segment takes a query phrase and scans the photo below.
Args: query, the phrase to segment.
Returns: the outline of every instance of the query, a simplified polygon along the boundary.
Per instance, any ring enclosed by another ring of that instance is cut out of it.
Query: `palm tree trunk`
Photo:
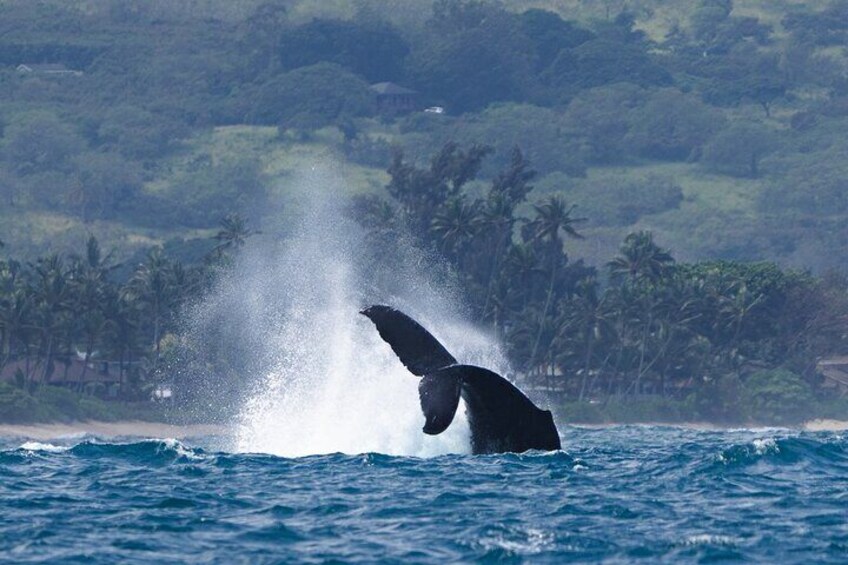
[[[155,354],[154,365],[155,367],[158,363],[160,355],[160,318],[157,309],[154,319],[154,334]]]
[[[49,377],[49,372],[52,365],[53,347],[53,335],[48,333],[47,338],[47,345],[45,359],[45,365],[42,374],[41,383],[45,385]]]
[[[85,379],[91,355],[93,348],[93,338],[90,336],[87,343],[82,372],[80,378],[80,387],[84,386]]]
[[[4,328],[2,338],[2,348],[0,348],[0,354],[2,355],[0,358],[0,373],[4,369],[8,362],[11,356],[11,332],[8,328]]]
[[[555,282],[556,272],[556,262],[552,260],[551,272],[551,276],[545,304],[542,314],[539,321],[539,328],[531,354],[529,366],[532,367],[535,362],[536,357],[541,338],[544,328],[544,324],[552,299]]]
[[[649,315],[644,327],[643,330],[641,342],[639,366],[637,371],[637,375],[635,381],[635,394],[641,394],[640,387],[641,380],[646,370],[645,367],[645,354],[649,331],[650,331],[650,326],[652,322],[652,316]]]
[[[499,234],[498,242],[493,264],[490,273],[483,310],[484,316],[487,311],[492,292],[493,285],[500,263],[500,259],[503,252],[504,244],[506,240],[506,235]],[[497,323],[495,320],[495,326],[497,329]]]
[[[588,339],[587,350],[584,360],[584,372],[579,396],[578,400],[582,403],[586,390],[589,374],[590,362],[593,350],[594,342],[592,333],[590,328],[589,341]]]

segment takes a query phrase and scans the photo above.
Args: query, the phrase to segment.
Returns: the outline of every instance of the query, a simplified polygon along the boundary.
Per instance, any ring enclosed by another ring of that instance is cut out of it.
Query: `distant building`
[[[823,387],[835,390],[840,396],[844,396],[848,391],[848,357],[837,357],[821,360],[817,364],[817,370],[824,378]]]
[[[415,91],[396,84],[391,82],[382,82],[371,85],[370,88],[375,95],[378,111],[388,114],[397,114],[410,112],[416,109],[418,93]]]
[[[47,63],[43,64],[27,63],[22,63],[17,66],[16,69],[19,73],[24,74],[49,75],[56,76],[69,75],[76,76],[80,76],[84,73],[80,70],[68,69],[65,65],[58,63]]]
[[[44,380],[45,370],[44,360],[37,358],[13,361],[6,364],[0,372],[0,381],[15,383],[20,379],[28,381],[63,387],[107,398],[118,396],[122,383],[120,364],[116,362],[97,360],[90,360],[86,363],[83,359],[73,357],[69,358],[56,359],[48,369]]]

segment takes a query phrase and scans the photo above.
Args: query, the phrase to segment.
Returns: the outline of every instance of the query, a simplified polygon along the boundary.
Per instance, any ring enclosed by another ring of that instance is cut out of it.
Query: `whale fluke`
[[[380,305],[373,305],[360,312],[371,320],[375,325],[382,339],[387,342],[407,369],[417,376],[423,376],[440,368],[455,364],[456,360],[432,335],[417,322],[403,313],[388,306]]]
[[[556,450],[561,448],[558,432],[550,412],[538,408],[515,386],[498,374],[480,367],[458,364],[455,358],[423,327],[404,313],[385,305],[373,305],[362,311],[375,325],[381,337],[388,343],[404,365],[414,374],[423,377],[419,385],[419,396],[425,419],[424,433],[437,435],[449,427],[457,409],[460,395],[465,402],[471,433],[472,453],[476,454],[525,451],[531,449]]]
[[[456,412],[460,398],[462,381],[458,375],[451,374],[451,367],[426,374],[419,383],[419,396],[421,407],[425,417],[424,433],[431,435],[437,435],[447,429],[452,421]]]

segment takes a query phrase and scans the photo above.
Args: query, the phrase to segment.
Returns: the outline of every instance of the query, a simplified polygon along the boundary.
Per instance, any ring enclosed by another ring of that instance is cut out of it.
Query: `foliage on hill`
[[[510,168],[497,175],[482,198],[468,191],[488,153],[487,147],[446,145],[424,170],[397,156],[391,168],[390,201],[368,196],[358,198],[352,212],[369,230],[376,253],[392,257],[392,243],[412,231],[420,245],[444,255],[461,282],[477,323],[492,328],[504,344],[520,381],[543,390],[566,405],[564,414],[576,421],[703,420],[718,422],[794,423],[816,416],[843,416],[846,405],[833,402],[816,369],[816,360],[844,349],[848,283],[841,277],[817,278],[805,273],[782,270],[774,264],[719,261],[680,263],[654,242],[650,232],[632,232],[602,271],[569,259],[567,239],[581,237],[574,208],[555,195],[533,206],[531,215],[518,214],[518,205],[532,193],[534,172],[517,150]],[[253,233],[239,215],[224,220],[204,263],[185,267],[156,248],[122,282],[113,277],[116,266],[91,237],[84,255],[42,257],[27,266],[12,260],[0,261],[0,369],[13,362],[22,367],[13,383],[0,386],[0,407],[8,421],[128,415],[50,386],[51,376],[72,358],[118,360],[121,374],[121,400],[145,400],[157,383],[171,383],[179,406],[191,406],[214,379],[216,390],[245,388],[247,355],[233,354],[224,342],[200,349],[179,319],[186,306],[203,298],[219,275],[233,268],[232,257]]]
[[[627,235],[618,253],[602,271],[571,260],[566,252],[570,238],[582,238],[575,208],[558,196],[551,196],[534,205],[529,216],[518,213],[518,206],[532,194],[534,173],[520,151],[514,151],[511,166],[497,175],[482,198],[467,191],[489,149],[478,145],[465,149],[449,143],[421,169],[396,156],[390,169],[389,202],[363,198],[358,208],[378,243],[395,241],[394,230],[412,230],[424,246],[432,246],[448,259],[464,283],[479,321],[493,328],[506,344],[514,366],[530,382],[556,390],[577,401],[649,394],[689,402],[689,413],[713,420],[754,419],[762,421],[802,418],[821,382],[816,370],[817,359],[844,349],[844,330],[848,312],[848,287],[842,277],[819,279],[803,272],[785,271],[770,262],[747,263],[724,261],[678,263],[643,230]],[[783,367],[782,372],[762,373],[762,367]]]
[[[185,142],[217,126],[247,124],[279,126],[283,145],[292,131],[301,140],[310,138],[316,128],[334,124],[344,133],[337,152],[369,166],[387,167],[391,145],[422,161],[448,141],[489,144],[495,151],[481,173],[487,179],[508,164],[513,146],[520,145],[540,173],[580,177],[604,167],[639,167],[686,162],[685,176],[707,187],[734,181],[753,193],[741,213],[759,237],[736,236],[737,219],[712,213],[724,240],[705,244],[676,226],[695,221],[709,209],[706,197],[678,180],[691,204],[677,214],[661,215],[669,208],[637,205],[641,212],[618,212],[617,239],[632,225],[672,235],[685,255],[736,257],[729,239],[739,237],[749,241],[747,254],[822,268],[841,265],[846,213],[838,198],[838,179],[846,175],[841,136],[847,118],[846,61],[840,48],[848,41],[848,21],[838,3],[793,5],[792,9],[709,0],[691,3],[630,2],[625,10],[608,3],[535,2],[530,9],[513,2],[438,0],[426,9],[411,10],[405,3],[268,1],[199,1],[190,9],[167,2],[5,2],[0,10],[9,32],[0,37],[0,88],[6,102],[0,114],[0,192],[7,217],[59,214],[88,225],[111,221],[135,230],[212,228],[221,216],[234,210],[261,224],[268,183],[260,162],[238,155],[196,156],[190,181],[176,165],[192,147]],[[367,84],[388,79],[418,91],[417,106],[442,105],[446,115],[383,116]],[[604,210],[604,193],[626,192],[631,180],[602,192],[566,195],[585,210]],[[20,63],[63,65],[79,75],[16,71]],[[23,230],[2,234],[9,243],[27,247]],[[586,234],[601,234],[591,222]],[[608,217],[599,225],[617,227]]]
[[[219,219],[232,213],[285,238],[281,208],[297,214],[291,182],[292,162],[319,154],[348,159],[351,187],[361,219],[384,237],[394,229],[410,229],[427,245],[445,255],[464,282],[479,320],[498,330],[518,368],[531,376],[581,375],[563,385],[578,397],[649,391],[672,397],[692,393],[689,406],[703,406],[697,391],[732,402],[757,366],[784,367],[817,391],[812,361],[842,346],[835,334],[845,286],[838,277],[819,278],[766,263],[742,264],[755,258],[825,271],[845,265],[848,210],[842,195],[848,168],[843,131],[848,123],[848,19],[842,2],[812,3],[635,0],[619,7],[610,2],[536,1],[435,0],[429,7],[407,2],[269,0],[37,2],[14,0],[0,4],[4,33],[0,35],[0,236],[9,255],[37,248],[43,257],[2,261],[9,296],[21,295],[39,321],[3,355],[58,355],[91,341],[81,301],[69,310],[62,292],[77,293],[86,259],[68,259],[66,231],[95,232],[109,245],[119,227],[135,241],[122,249],[188,286],[156,314],[141,303],[126,305],[140,272],[124,265],[99,299],[117,312],[128,307],[146,345],[128,348],[136,359],[157,349],[176,307],[209,276],[203,269],[181,269],[177,260],[203,257]],[[417,91],[414,112],[399,115],[384,112],[368,85],[390,80]],[[111,328],[93,341],[118,353]],[[756,385],[797,392],[788,378]],[[58,297],[36,299],[38,287],[54,287]],[[678,262],[657,242],[673,242]],[[145,245],[164,243],[163,251],[146,253]],[[437,104],[445,113],[419,111]]]

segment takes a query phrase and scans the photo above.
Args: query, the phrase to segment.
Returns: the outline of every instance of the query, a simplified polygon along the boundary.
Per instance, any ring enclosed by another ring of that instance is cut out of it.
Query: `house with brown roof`
[[[387,114],[394,114],[407,113],[412,111],[416,108],[418,95],[416,91],[409,89],[391,82],[382,82],[371,85],[370,88],[374,94],[378,111]]]
[[[45,366],[46,361],[38,358],[17,360],[7,363],[0,371],[0,382],[7,382],[21,385],[25,382],[32,382],[67,388],[103,397],[116,397],[120,392],[123,381],[118,363],[91,359],[87,362],[79,357],[55,359],[49,367]]]

